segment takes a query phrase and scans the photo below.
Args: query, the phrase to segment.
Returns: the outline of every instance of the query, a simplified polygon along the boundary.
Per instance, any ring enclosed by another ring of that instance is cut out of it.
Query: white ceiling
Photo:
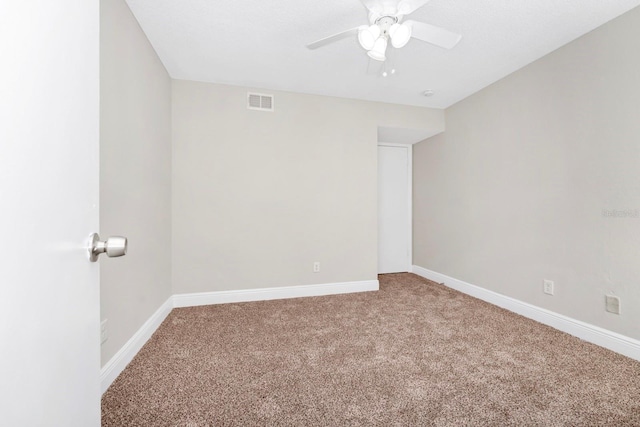
[[[414,39],[406,46],[394,52],[395,75],[385,78],[376,73],[379,62],[369,59],[354,37],[314,50],[308,50],[305,45],[318,39],[367,23],[367,11],[359,0],[126,0],[172,78],[243,86],[437,108],[445,108],[640,4],[640,0],[432,0],[408,17],[439,26],[464,35],[462,40],[453,50],[445,50]],[[427,88],[436,92],[432,97],[421,96]]]

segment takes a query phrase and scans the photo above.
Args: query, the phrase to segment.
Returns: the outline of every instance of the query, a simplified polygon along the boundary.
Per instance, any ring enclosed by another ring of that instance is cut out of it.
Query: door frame
[[[407,179],[408,187],[408,228],[407,232],[408,240],[408,259],[407,272],[411,272],[413,264],[413,238],[412,240],[413,232],[413,195],[412,191],[413,171],[413,165],[412,152],[413,144],[410,144],[378,142],[377,147],[386,146],[384,147],[407,148],[407,167],[408,181]],[[380,178],[378,175],[378,181]]]

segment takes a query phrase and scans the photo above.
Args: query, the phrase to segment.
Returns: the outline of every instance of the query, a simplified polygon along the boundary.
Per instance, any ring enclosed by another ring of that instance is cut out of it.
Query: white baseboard
[[[101,385],[101,393],[104,393],[112,383],[131,361],[156,330],[164,320],[173,308],[173,301],[171,296],[142,326],[127,342],[101,369],[100,381]]]
[[[187,307],[205,305],[244,302],[296,298],[301,297],[320,296],[370,291],[375,291],[379,289],[379,284],[378,280],[323,284],[267,288],[240,290],[220,291],[200,293],[180,294],[173,295],[173,301],[174,307]]]
[[[100,380],[101,384],[101,393],[104,393],[117,377],[122,372],[169,314],[174,307],[186,307],[217,304],[295,298],[299,297],[320,296],[370,291],[375,291],[379,289],[379,280],[364,281],[270,288],[183,294],[177,294],[172,296],[157,310],[127,342],[105,365],[101,370]]]
[[[442,283],[446,286],[508,310],[539,322],[589,342],[600,346],[634,359],[640,361],[640,341],[545,309],[521,301],[439,273],[414,265],[412,268],[412,272],[429,280]]]

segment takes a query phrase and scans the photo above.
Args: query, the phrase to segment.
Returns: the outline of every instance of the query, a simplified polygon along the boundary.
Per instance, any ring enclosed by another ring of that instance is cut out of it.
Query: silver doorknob
[[[127,238],[119,236],[112,236],[104,241],[100,241],[100,236],[96,233],[92,233],[89,239],[89,258],[91,262],[96,262],[100,254],[106,253],[108,257],[118,257],[126,255],[128,243]]]

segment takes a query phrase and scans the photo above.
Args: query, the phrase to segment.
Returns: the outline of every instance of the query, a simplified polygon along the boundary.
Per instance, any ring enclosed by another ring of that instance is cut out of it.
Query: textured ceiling
[[[359,0],[126,0],[170,74],[173,78],[244,86],[438,108],[445,108],[640,4],[639,0],[432,0],[412,14],[408,18],[440,26],[463,35],[462,41],[452,50],[445,50],[414,39],[401,49],[393,51],[392,63],[397,72],[385,78],[380,75],[379,62],[369,59],[358,43],[355,36],[315,50],[308,50],[305,45],[318,39],[367,23],[367,11]],[[428,89],[436,93],[431,98],[421,94]]]

